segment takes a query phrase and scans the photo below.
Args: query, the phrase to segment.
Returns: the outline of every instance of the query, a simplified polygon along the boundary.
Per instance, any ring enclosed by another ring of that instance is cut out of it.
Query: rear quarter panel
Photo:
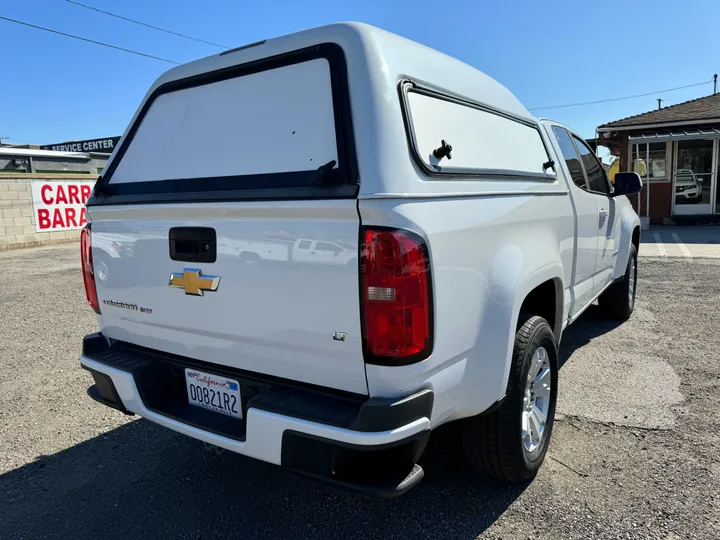
[[[626,196],[619,196],[614,199],[619,217],[619,239],[618,254],[613,273],[613,279],[621,279],[625,274],[629,257],[633,231],[640,228],[640,219]]]
[[[411,199],[372,199],[358,201],[363,226],[379,225],[412,230],[426,239],[431,259],[434,309],[434,346],[430,357],[419,363],[403,367],[367,366],[368,387],[372,396],[400,396],[421,388],[431,388],[436,395],[432,421],[434,426],[449,420],[480,413],[504,395],[519,310],[526,295],[536,286],[550,279],[561,281],[564,289],[570,281],[573,258],[573,214],[567,193],[561,189],[541,195],[511,194],[503,196]],[[559,309],[565,315],[562,301]]]

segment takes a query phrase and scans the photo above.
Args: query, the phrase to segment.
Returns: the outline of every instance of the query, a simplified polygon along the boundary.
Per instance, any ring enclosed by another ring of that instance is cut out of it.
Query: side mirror
[[[640,192],[642,188],[642,180],[638,173],[632,172],[619,172],[615,174],[614,181],[614,189],[613,196],[628,195]]]

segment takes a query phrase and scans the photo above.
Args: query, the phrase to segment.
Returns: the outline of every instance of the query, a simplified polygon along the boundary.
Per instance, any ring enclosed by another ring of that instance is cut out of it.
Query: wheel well
[[[632,236],[632,242],[636,249],[636,253],[639,253],[640,227],[636,227],[633,231]]]
[[[522,304],[519,313],[540,316],[546,319],[556,336],[558,336],[559,328],[558,316],[562,309],[562,285],[555,280],[551,279],[537,286],[527,295]]]

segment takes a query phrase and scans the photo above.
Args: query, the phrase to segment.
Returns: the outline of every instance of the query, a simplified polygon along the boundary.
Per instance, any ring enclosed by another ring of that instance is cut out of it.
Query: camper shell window
[[[325,44],[164,84],[149,97],[98,184],[90,204],[100,204],[257,199],[347,198],[357,196],[357,168],[353,142],[345,60],[342,50],[337,44]]]
[[[517,117],[472,101],[409,81],[404,81],[399,85],[407,134],[412,154],[420,167],[427,175],[435,177],[466,176],[518,177],[552,181],[556,178],[554,167],[537,124],[530,120]],[[442,141],[452,148],[449,160],[441,151],[439,160],[436,152],[442,148]]]

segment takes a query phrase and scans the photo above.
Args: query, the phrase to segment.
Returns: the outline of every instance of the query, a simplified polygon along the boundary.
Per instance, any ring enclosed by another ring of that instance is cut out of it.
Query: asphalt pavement
[[[94,316],[85,303],[77,245],[0,252],[0,539],[80,539],[379,538],[507,539],[654,538],[668,540],[720,537],[720,259],[677,256],[640,258],[638,308],[625,325],[602,319],[594,306],[564,333],[558,417],[548,458],[537,478],[530,485],[507,487],[467,472],[458,456],[451,431],[437,431],[422,462],[427,474],[419,486],[398,499],[384,500],[344,491],[238,455],[208,453],[198,442],[135,417],[130,418],[93,402],[85,395],[92,378],[79,367],[78,357],[82,336],[97,329]]]

